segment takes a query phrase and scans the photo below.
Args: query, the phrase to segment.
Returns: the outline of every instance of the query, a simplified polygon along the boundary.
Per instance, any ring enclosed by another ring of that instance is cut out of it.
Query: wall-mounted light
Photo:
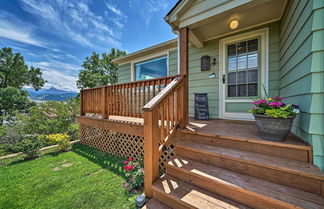
[[[233,19],[230,23],[230,28],[232,29],[236,29],[237,28],[239,23],[237,19]]]

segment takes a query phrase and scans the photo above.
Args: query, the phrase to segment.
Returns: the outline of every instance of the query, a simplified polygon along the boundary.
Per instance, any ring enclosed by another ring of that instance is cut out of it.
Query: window
[[[260,67],[259,62],[259,58],[258,39],[251,39],[253,40],[242,41],[238,43],[232,44],[227,46],[227,71],[226,69],[227,77],[227,97],[243,97],[258,96],[258,76]]]
[[[135,64],[135,80],[144,80],[154,78],[163,77],[167,76],[167,57],[165,56],[166,57],[162,57],[151,60],[148,61]]]

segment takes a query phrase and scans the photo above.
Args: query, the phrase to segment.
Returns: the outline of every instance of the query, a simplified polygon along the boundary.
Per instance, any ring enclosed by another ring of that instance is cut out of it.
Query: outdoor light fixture
[[[239,23],[237,19],[233,19],[230,23],[230,28],[232,29],[236,29],[237,28]]]

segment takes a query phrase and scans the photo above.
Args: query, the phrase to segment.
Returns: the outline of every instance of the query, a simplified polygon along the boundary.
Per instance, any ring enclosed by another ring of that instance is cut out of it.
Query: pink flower
[[[261,99],[260,100],[252,102],[252,104],[266,104],[267,102],[267,100]]]
[[[280,107],[284,104],[281,102],[273,102],[268,104],[271,106],[278,107]]]
[[[130,171],[134,169],[134,165],[125,165],[124,168],[126,171]]]
[[[275,96],[274,99],[274,100],[281,101],[282,101],[282,97]]]
[[[131,157],[127,160],[129,161],[133,161],[133,159]]]
[[[123,164],[126,165],[128,164],[128,161],[124,161]]]

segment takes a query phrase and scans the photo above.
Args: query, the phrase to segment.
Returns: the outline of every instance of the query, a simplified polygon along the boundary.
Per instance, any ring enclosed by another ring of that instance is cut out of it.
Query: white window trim
[[[147,56],[143,57],[132,60],[131,65],[131,82],[136,81],[135,76],[135,64],[147,61],[152,60],[157,58],[166,56],[167,58],[167,76],[169,76],[169,51],[172,51],[173,49],[160,53],[154,54],[155,55]]]
[[[268,91],[269,75],[269,28],[264,28],[233,36],[222,39],[219,42],[219,57],[220,61],[219,70],[219,111],[219,118],[226,118],[246,120],[253,120],[252,114],[245,113],[241,113],[225,112],[225,96],[226,92],[224,92],[224,86],[222,82],[222,76],[225,71],[224,69],[226,65],[226,45],[232,42],[237,42],[243,40],[250,39],[256,37],[260,37],[261,66],[261,82],[265,87],[266,91]],[[238,100],[232,99],[227,99],[226,102],[252,102],[248,99],[242,99]],[[261,87],[261,96],[265,96],[265,93]]]

